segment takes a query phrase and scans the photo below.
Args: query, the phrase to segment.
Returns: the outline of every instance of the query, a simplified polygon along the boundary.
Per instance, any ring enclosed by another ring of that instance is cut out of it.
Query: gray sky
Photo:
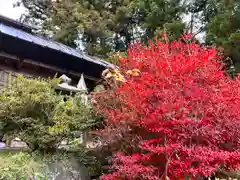
[[[17,2],[19,0],[0,0],[0,14],[8,17],[14,19],[19,19],[22,13],[23,14],[25,11],[23,7],[18,7],[14,8],[13,5],[13,4]]]

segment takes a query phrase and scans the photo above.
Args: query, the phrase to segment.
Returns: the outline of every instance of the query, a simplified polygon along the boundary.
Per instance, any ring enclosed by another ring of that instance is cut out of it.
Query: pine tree
[[[238,59],[240,58],[240,40],[239,42],[240,34],[240,24],[239,26],[240,18],[240,2],[236,0],[224,0],[226,1],[221,1],[221,2],[218,7],[218,14],[212,18],[211,22],[208,24],[208,28],[207,32],[206,41],[209,44],[214,44],[224,49],[224,52],[225,56],[229,56],[232,60],[238,73],[240,72],[240,64]]]
[[[41,23],[46,20],[49,14],[49,10],[51,9],[52,5],[52,0],[22,0],[13,5],[18,6],[22,5],[28,10],[28,14],[23,14],[21,18],[21,21],[35,25],[39,25],[39,23]]]
[[[43,0],[39,0],[35,2],[39,5],[44,2],[49,5],[45,8],[41,17],[45,17],[42,29],[44,32],[47,30],[52,32],[55,39],[73,47],[82,47],[90,54],[105,57],[110,51],[123,51],[133,42],[139,40],[147,40],[154,37],[155,34],[161,32],[169,27],[180,28],[182,29],[177,31],[182,32],[183,27],[180,16],[183,11],[181,0],[155,0],[151,1],[143,0],[114,0],[110,1],[98,0],[67,0],[47,2],[47,3]],[[28,15],[34,19],[38,19],[40,17],[35,13],[39,11],[30,7],[30,3],[25,1],[24,6],[32,12]]]

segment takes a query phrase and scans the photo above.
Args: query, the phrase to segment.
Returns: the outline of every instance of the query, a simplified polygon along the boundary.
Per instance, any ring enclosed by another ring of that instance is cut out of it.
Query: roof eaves
[[[7,25],[21,29],[30,33],[33,31],[31,30],[35,30],[39,29],[35,26],[31,26],[22,22],[15,20],[12,19],[7,17],[0,14],[0,24],[1,22]]]
[[[47,39],[47,38],[29,33],[15,27],[12,27],[1,22],[0,23],[0,32],[7,35],[30,42],[34,44],[49,48],[75,57],[80,58],[93,63],[98,64],[106,68],[115,68],[116,66],[103,60],[96,58],[92,58],[89,56],[81,53],[75,49],[55,41]]]

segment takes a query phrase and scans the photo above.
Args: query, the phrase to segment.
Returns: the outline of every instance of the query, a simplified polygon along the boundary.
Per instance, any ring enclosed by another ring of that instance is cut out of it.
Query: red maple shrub
[[[172,179],[184,179],[184,177],[189,177],[194,179],[198,177],[207,177],[221,171],[227,171],[238,170],[240,167],[240,87],[240,78],[231,79],[223,70],[223,65],[220,61],[215,48],[204,47],[194,42],[187,42],[189,37],[185,35],[181,40],[170,43],[162,40],[151,41],[148,46],[144,46],[139,43],[132,46],[128,49],[128,56],[121,59],[121,71],[125,76],[126,82],[111,91],[96,95],[97,109],[107,117],[106,127],[109,137],[116,141],[118,138],[127,141],[128,145],[134,147],[129,150],[120,149],[121,153],[117,153],[114,158],[111,173],[102,176],[102,180],[157,180],[169,178]],[[124,73],[130,69],[140,69],[140,76],[132,76]]]

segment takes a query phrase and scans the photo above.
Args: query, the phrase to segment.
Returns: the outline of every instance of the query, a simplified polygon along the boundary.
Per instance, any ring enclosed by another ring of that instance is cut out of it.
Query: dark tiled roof
[[[89,56],[75,49],[50,39],[41,36],[35,35],[32,31],[32,27],[14,20],[0,16],[0,50],[6,53],[11,54],[24,59],[30,59],[38,63],[44,63],[53,66],[58,67],[67,71],[71,71],[79,73],[83,73],[92,77],[99,78],[101,77],[101,73],[104,69],[108,68],[112,68],[116,67],[116,66],[101,59],[94,57]]]
[[[20,29],[19,29],[0,23],[0,32],[4,34],[30,42],[38,45],[56,50],[64,53],[70,55],[95,63],[104,66],[111,66],[113,65],[100,59],[96,60],[95,60],[89,56],[85,55],[77,50],[72,48],[65,45],[49,39],[26,32]]]
[[[32,30],[37,30],[37,28],[33,26],[28,25],[24,23],[14,20],[4,16],[0,15],[0,23],[2,23],[12,27],[16,27],[15,28],[23,30],[27,32],[32,32]]]

